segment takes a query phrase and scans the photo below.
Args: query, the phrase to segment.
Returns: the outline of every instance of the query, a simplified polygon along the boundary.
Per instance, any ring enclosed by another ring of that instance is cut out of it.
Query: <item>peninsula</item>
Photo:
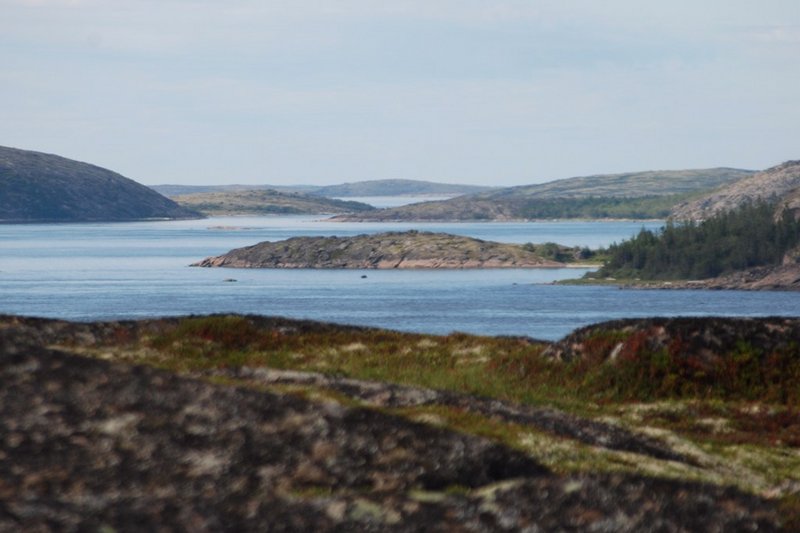
[[[494,242],[443,233],[411,231],[391,232],[350,237],[298,237],[276,242],[264,242],[251,246],[232,250],[220,256],[210,257],[192,265],[204,267],[262,268],[368,269],[497,268],[528,268],[561,267],[565,263],[545,258],[535,251],[535,247]]]

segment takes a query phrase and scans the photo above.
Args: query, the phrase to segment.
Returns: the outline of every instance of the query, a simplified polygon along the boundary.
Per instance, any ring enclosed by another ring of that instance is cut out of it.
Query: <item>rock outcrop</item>
[[[581,328],[547,348],[544,355],[562,361],[573,361],[577,359],[589,359],[599,364],[626,354],[632,355],[656,352],[673,348],[680,349],[675,355],[683,359],[695,358],[712,363],[727,358],[745,342],[765,356],[778,350],[785,349],[800,338],[800,319],[776,317],[765,318],[679,317],[673,318],[626,319],[600,323]],[[610,342],[597,342],[602,338]]]
[[[759,200],[778,201],[800,187],[800,160],[786,162],[735,182],[698,199],[680,204],[674,208],[671,217],[676,220],[703,220],[709,218],[718,213],[731,210],[746,203]]]
[[[705,280],[674,282],[663,282],[654,284],[648,288],[734,290],[767,290],[800,291],[800,263],[772,266],[756,267],[716,278]]]
[[[800,220],[800,186],[787,194],[783,197],[776,210],[776,218],[786,214],[792,217],[796,220]]]
[[[151,368],[89,358],[72,353],[102,343],[104,358],[114,358],[114,343],[124,344],[137,335],[151,335],[179,323],[181,319],[103,324],[72,324],[55,321],[2,317],[0,324],[0,531],[164,530],[221,531],[550,531],[554,530],[595,531],[777,531],[785,518],[776,502],[732,488],[680,480],[611,473],[554,474],[528,454],[480,437],[401,418],[372,409],[303,398],[297,395],[205,381]],[[273,319],[274,327],[335,331],[335,327]],[[395,397],[433,398],[432,391],[393,390]],[[376,387],[343,382],[339,390],[356,389],[373,398]]]
[[[299,237],[277,242],[264,242],[251,246],[232,250],[224,255],[207,258],[191,266],[247,268],[317,268],[344,269],[479,268],[526,268],[559,267],[563,263],[547,260],[519,245],[498,243],[442,233],[410,231],[406,232],[392,232],[351,237]]]
[[[5,147],[0,147],[0,223],[46,222],[125,221],[135,220],[200,218],[199,213],[183,207],[143,185],[106,169],[54,155]]]

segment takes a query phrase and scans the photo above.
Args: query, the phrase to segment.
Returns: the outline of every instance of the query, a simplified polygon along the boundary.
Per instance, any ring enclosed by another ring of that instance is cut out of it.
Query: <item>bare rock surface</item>
[[[715,290],[775,290],[800,291],[800,264],[783,264],[785,265],[757,267],[712,279],[684,282],[675,282],[671,284],[656,284],[654,288],[710,289]]]
[[[672,218],[679,220],[702,220],[724,211],[729,211],[746,203],[758,200],[779,200],[800,187],[800,160],[789,161],[724,186],[713,192],[698,199],[680,204],[673,209]]]
[[[531,268],[564,266],[558,262],[547,260],[521,246],[487,241],[442,233],[407,231],[345,237],[298,237],[276,242],[264,242],[251,246],[232,250],[220,256],[207,258],[191,266],[206,267],[267,268],[342,268],[365,269],[422,268]]]

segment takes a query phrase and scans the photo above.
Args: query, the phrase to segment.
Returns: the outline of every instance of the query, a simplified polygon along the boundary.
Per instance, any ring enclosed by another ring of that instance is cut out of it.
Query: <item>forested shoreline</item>
[[[637,279],[648,280],[707,279],[754,267],[780,264],[785,254],[800,243],[800,221],[786,212],[776,217],[774,204],[764,201],[759,201],[745,205],[738,209],[723,213],[699,223],[691,222],[668,222],[659,232],[643,229],[633,238],[611,246],[605,252],[608,258],[604,266],[596,272],[588,275],[595,278]]]

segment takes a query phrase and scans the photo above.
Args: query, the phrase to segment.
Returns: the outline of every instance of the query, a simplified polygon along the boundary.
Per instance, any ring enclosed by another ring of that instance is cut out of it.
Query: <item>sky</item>
[[[582,175],[657,169],[728,167],[762,169],[800,156],[800,2],[796,0],[229,0],[0,0],[0,145],[53,153],[106,167],[145,184],[328,184],[375,179],[405,178],[485,185],[520,185]]]

